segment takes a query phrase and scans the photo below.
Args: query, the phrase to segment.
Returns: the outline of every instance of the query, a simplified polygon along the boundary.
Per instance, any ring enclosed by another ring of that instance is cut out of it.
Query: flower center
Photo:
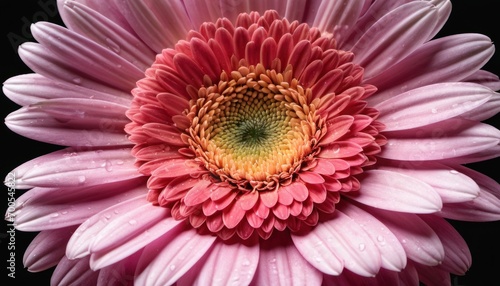
[[[271,70],[265,70],[262,64],[255,66],[243,66],[229,76],[224,71],[221,75],[219,84],[200,88],[198,92],[199,99],[190,101],[190,110],[187,116],[191,120],[189,145],[208,170],[222,181],[227,181],[243,190],[270,190],[278,188],[281,183],[290,182],[294,173],[299,169],[305,157],[310,154],[315,144],[310,140],[315,139],[317,126],[322,125],[312,106],[308,105],[307,92],[299,85],[297,80]]]
[[[178,42],[175,47],[163,50],[132,92],[135,97],[127,114],[131,121],[126,127],[129,138],[135,145],[132,152],[136,159],[139,172],[148,177],[148,200],[154,204],[169,209],[173,218],[186,221],[200,232],[214,234],[226,240],[236,236],[243,240],[258,236],[266,240],[275,231],[303,232],[313,227],[321,220],[330,219],[343,193],[359,190],[360,184],[356,177],[366,167],[375,163],[375,156],[386,142],[380,132],[384,126],[375,120],[379,112],[368,106],[364,99],[376,92],[376,88],[362,83],[363,69],[352,62],[354,54],[336,49],[335,40],[329,36],[323,36],[318,29],[280,18],[276,12],[268,11],[262,16],[256,13],[241,14],[233,25],[228,19],[220,19],[213,23],[204,23],[199,30],[189,32],[186,39]]]

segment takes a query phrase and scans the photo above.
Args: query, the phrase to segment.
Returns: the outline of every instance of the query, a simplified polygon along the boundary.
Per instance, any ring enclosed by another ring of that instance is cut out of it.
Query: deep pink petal
[[[90,89],[77,85],[49,79],[38,74],[25,74],[10,78],[4,82],[3,91],[8,98],[20,105],[25,106],[47,100],[48,99],[79,98],[83,98],[99,100],[117,104],[125,107],[129,106],[132,98],[129,93],[105,93]]]

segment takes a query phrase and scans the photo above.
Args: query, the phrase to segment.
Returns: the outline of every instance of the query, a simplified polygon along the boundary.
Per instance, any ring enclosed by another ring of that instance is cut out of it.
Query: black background
[[[43,20],[52,22],[61,23],[60,19],[54,11],[54,0],[39,0],[37,1],[0,1],[1,24],[0,41],[1,48],[0,77],[0,82],[4,82],[8,78],[16,75],[31,72],[17,56],[17,45],[22,41],[34,41],[29,32],[29,23]],[[492,285],[499,281],[500,257],[500,222],[476,223],[452,222],[469,244],[473,257],[473,264],[466,276],[452,277],[452,285]],[[500,42],[500,33],[497,10],[494,6],[495,1],[487,0],[476,0],[474,1],[453,1],[453,9],[451,17],[438,37],[451,34],[474,32],[487,35],[495,42]],[[14,168],[24,162],[36,157],[58,149],[59,147],[33,141],[20,136],[8,130],[2,123],[0,141],[2,153],[0,177],[5,175]],[[16,260],[16,279],[8,278],[6,269],[8,256],[6,236],[7,226],[3,221],[0,232],[0,281],[8,281],[7,285],[20,285],[24,283],[43,285],[49,285],[51,271],[33,274],[24,269],[22,265],[22,259],[23,253],[36,233],[15,232]],[[498,168],[500,164],[500,158],[468,166],[494,178],[499,182],[500,178]],[[19,107],[2,95],[0,108],[1,112],[0,118],[4,118]],[[500,54],[496,54],[484,68],[500,75]],[[3,187],[0,202],[0,209],[3,214],[7,207],[7,187]],[[495,126],[500,128],[500,115],[486,121]],[[22,193],[19,189],[16,197]]]

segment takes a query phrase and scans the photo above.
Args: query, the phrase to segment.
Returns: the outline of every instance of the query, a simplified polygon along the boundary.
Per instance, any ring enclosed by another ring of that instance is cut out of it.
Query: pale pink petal
[[[496,91],[500,90],[500,80],[498,76],[490,72],[483,70],[479,70],[474,73],[463,80],[463,81],[467,82],[471,82],[483,85],[495,91]]]
[[[5,120],[7,126],[13,131],[26,137],[40,141],[55,144],[70,146],[76,146],[80,145],[91,146],[130,145],[130,141],[126,137],[124,131],[125,125],[130,121],[125,115],[127,108],[117,104],[105,101],[73,98],[67,98],[63,99],[53,99],[44,101],[30,105],[12,113]]]
[[[20,105],[25,106],[49,99],[70,98],[85,98],[105,101],[127,107],[130,106],[131,98],[129,93],[116,93],[112,94],[104,93],[73,84],[49,79],[38,74],[26,74],[13,77],[4,82],[3,91],[11,100]]]
[[[175,231],[181,222],[172,218],[167,209],[157,207],[149,204],[130,211],[123,215],[112,217],[108,220],[106,216],[111,216],[111,210],[104,211],[99,214],[100,218],[108,221],[107,225],[100,229],[94,237],[90,247],[91,256],[90,263],[91,268],[95,270],[111,265],[131,255],[146,246],[154,240],[168,232]]]
[[[479,187],[471,178],[457,171],[453,168],[443,164],[435,162],[423,162],[419,164],[413,164],[409,162],[386,161],[382,161],[378,169],[391,171],[403,174],[412,177],[428,184],[439,194],[443,203],[452,203],[463,202],[471,200],[479,195]]]
[[[200,0],[184,0],[184,4],[186,8],[186,13],[187,13],[192,26],[197,29],[205,22],[214,22],[223,15],[230,11],[235,11],[232,13],[237,13],[246,12],[234,8],[238,5],[238,1],[229,1],[221,0],[223,1]],[[229,17],[231,20],[235,20],[237,18],[231,19],[234,17]]]
[[[466,164],[484,161],[496,158],[500,156],[500,144],[490,148],[477,152],[467,155],[453,158],[449,159],[446,160],[446,163],[455,164]]]
[[[313,26],[318,28],[323,32],[332,33],[336,41],[341,41],[343,35],[353,27],[358,19],[359,16],[364,5],[364,1],[336,0],[332,0],[330,1],[322,1],[318,8],[313,24]]]
[[[383,149],[379,156],[387,159],[417,161],[434,160],[440,160],[466,156],[486,150],[500,144],[500,131],[489,125],[461,119],[455,118],[430,125],[420,128],[390,133],[388,143]]]
[[[141,254],[140,251],[114,264],[99,270],[99,275],[97,283],[97,286],[122,285],[133,285],[135,268],[138,260]]]
[[[375,244],[381,254],[382,262],[381,267],[394,271],[399,271],[405,268],[406,264],[406,253],[398,240],[390,230],[382,223],[370,214],[362,209],[350,203],[343,203],[336,206],[337,208],[352,219],[363,228]]]
[[[80,225],[71,238],[67,245],[66,256],[71,259],[80,258],[90,255],[90,247],[97,237],[99,233],[107,224],[110,219],[114,220],[122,216],[127,216],[128,212],[142,207],[145,205],[151,205],[151,203],[146,200],[146,194],[141,194],[141,195],[113,205],[106,209],[92,216]],[[154,213],[164,212],[161,207]]]
[[[157,1],[153,0],[143,1],[128,1],[121,1],[121,5],[117,5],[120,12],[126,16],[128,22],[138,36],[155,52],[159,54],[165,48],[172,48],[179,40],[184,39],[190,29],[193,28],[191,25],[183,3],[179,0],[167,1]]]
[[[349,286],[358,285],[380,286],[397,285],[401,285],[398,276],[398,272],[386,270],[382,268],[379,272],[375,277],[366,277],[360,276],[348,270],[344,270],[342,274],[338,276],[324,275],[323,283],[321,285]]]
[[[147,191],[144,180],[140,178],[125,181],[88,187],[62,188],[35,188],[28,192],[29,196],[24,197],[24,195],[17,200],[15,215],[16,228],[25,231],[38,231],[46,229],[55,229],[80,224],[93,215],[121,201],[146,193]]]
[[[89,261],[88,257],[80,259],[71,260],[65,257],[63,257],[55,269],[50,281],[50,285],[96,285],[99,273],[90,269],[89,265]]]
[[[361,276],[373,276],[378,272],[381,266],[381,258],[378,249],[363,229],[350,218],[341,212],[336,210],[334,218],[330,220],[317,225],[315,228],[305,235],[292,234],[292,238],[295,245],[304,258],[316,268],[325,273],[335,275],[339,275],[338,271],[342,269],[342,265],[346,268]]]
[[[368,79],[379,74],[411,53],[421,44],[427,40],[435,25],[437,20],[437,12],[434,6],[425,2],[419,1],[415,1],[399,7],[383,17],[370,28],[358,41],[350,50],[355,54],[354,63],[358,64],[365,69],[364,78]]]
[[[472,110],[461,115],[461,117],[471,120],[479,121],[483,121],[495,116],[496,114],[500,113],[500,93],[492,93],[492,97],[484,104]]]
[[[433,266],[428,266],[415,263],[415,267],[417,270],[420,281],[425,285],[429,285],[444,286],[452,285],[451,282],[450,273],[446,271],[441,270],[437,267]]]
[[[438,236],[431,227],[424,222],[418,215],[406,213],[397,213],[379,209],[362,207],[374,216],[380,221],[397,237],[405,251],[408,258],[421,264],[434,266],[442,262],[445,256],[444,249],[442,244]]]
[[[71,19],[70,29],[92,40],[127,60],[143,71],[151,65],[156,54],[134,34],[131,31],[130,27],[121,25],[104,16],[96,11],[82,4],[67,0],[64,9],[61,13]]]
[[[429,85],[396,95],[374,106],[381,114],[378,119],[385,125],[384,131],[392,131],[416,128],[438,122],[455,117],[470,111],[484,104],[493,96],[494,92],[484,86],[468,83],[441,83],[439,84]]]
[[[294,285],[320,285],[322,281],[322,273],[307,262],[292,243],[288,237],[277,235],[262,243],[259,263],[254,282],[255,285],[279,285],[283,286]]]
[[[256,270],[259,263],[260,247],[258,243],[254,242],[248,245],[237,243],[229,243],[217,242],[207,254],[207,258],[196,272],[192,273],[192,271],[188,272],[185,276],[190,275],[193,279],[189,285],[207,285],[211,282],[211,285],[230,285],[232,284],[249,285],[253,278]]]
[[[346,193],[345,195],[363,204],[382,209],[402,212],[419,213],[432,213],[440,210],[442,206],[442,202],[440,197],[436,191],[429,185],[417,179],[397,172],[382,170],[368,170],[359,179],[361,183],[361,189],[357,192]]]
[[[139,261],[135,283],[143,285],[167,285],[172,284],[183,275],[211,248],[217,237],[210,235],[199,235],[195,229],[188,229],[174,235],[174,238],[167,235],[148,245],[145,249]]]
[[[466,243],[459,233],[445,220],[435,215],[422,215],[421,217],[436,233],[439,237],[444,247],[445,255],[444,259],[439,266],[440,269],[458,275],[464,275],[471,266],[472,260],[470,251]]]
[[[440,213],[443,217],[457,220],[470,221],[494,221],[500,219],[500,185],[494,180],[480,173],[461,166],[454,166],[456,170],[466,175],[475,181],[479,185],[480,189],[479,196],[470,201],[461,203],[449,204],[444,204],[443,208]]]
[[[493,54],[494,50],[493,44],[488,37],[478,34],[460,34],[436,39],[424,44],[407,57],[384,72],[367,81],[378,87],[380,91],[368,100],[371,104],[376,104],[400,93],[424,86],[442,82],[450,82],[459,81],[472,74],[484,65]]]
[[[134,158],[132,157],[129,148],[84,151],[79,152],[77,148],[68,148],[63,150],[57,151],[34,159],[23,164],[14,170],[17,176],[16,187],[20,189],[35,187],[66,187],[89,186],[110,183],[135,178],[141,176],[134,165]]]
[[[66,26],[72,29],[78,30],[78,26],[79,22],[77,20],[73,19],[73,15],[66,10],[64,6],[68,6],[70,8],[74,5],[81,4],[87,6],[91,9],[96,11],[125,29],[132,31],[132,30],[128,24],[126,18],[119,12],[117,2],[119,1],[111,1],[89,0],[57,0],[58,8],[60,14]]]
[[[142,71],[110,50],[106,49],[92,41],[60,26],[53,24],[44,22],[32,25],[31,30],[34,37],[44,48],[57,55],[60,69],[68,71],[74,71],[74,65],[78,66],[78,72],[83,77],[88,78],[123,91],[128,91],[135,87],[135,82],[144,76]],[[33,63],[35,68],[45,68],[40,64],[51,58],[39,53],[38,57],[30,55],[29,60]]]
[[[40,232],[32,241],[26,250],[23,257],[23,265],[31,272],[37,272],[45,270],[55,266],[64,256],[65,252],[65,248],[61,246],[66,244],[77,226],[70,226],[72,227],[61,228],[54,230],[48,230]]]

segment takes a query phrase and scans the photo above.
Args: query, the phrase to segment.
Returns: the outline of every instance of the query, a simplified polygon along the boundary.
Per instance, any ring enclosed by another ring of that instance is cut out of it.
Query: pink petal
[[[479,85],[468,83],[442,83],[440,84],[430,85],[415,89],[395,96],[374,106],[380,113],[379,119],[385,126],[384,131],[390,131],[410,129],[427,125],[455,117],[472,110],[482,105],[489,100],[494,93],[489,89]]]
[[[469,201],[473,199],[479,195],[479,188],[473,180],[467,176],[457,171],[453,168],[443,164],[434,162],[425,162],[420,164],[416,164],[397,162],[381,162],[379,169],[395,172],[409,176],[428,184],[438,193],[444,203],[453,203]]]
[[[427,126],[417,129],[408,130],[401,132],[393,132],[388,134],[389,142],[383,149],[379,156],[389,159],[415,161],[438,160],[446,159],[465,156],[480,152],[500,144],[500,131],[489,125],[455,118]]]
[[[72,226],[55,230],[48,230],[40,232],[33,240],[25,251],[23,258],[23,263],[25,267],[27,267],[30,272],[37,272],[46,270],[56,265],[64,257],[65,249],[60,245],[65,245],[76,228],[76,226]]]
[[[72,14],[67,12],[71,9],[74,5],[83,4],[91,9],[96,11],[117,24],[131,32],[132,32],[124,16],[118,11],[117,7],[118,7],[115,1],[107,1],[105,2],[97,0],[79,0],[75,1],[71,0],[57,0],[58,8],[60,14],[66,26],[70,27],[70,29],[78,31],[79,29],[78,25],[79,21],[75,20]]]
[[[465,82],[470,82],[480,84],[485,86],[495,91],[496,91],[500,90],[500,80],[498,76],[497,75],[487,71],[483,70],[479,70],[474,73],[463,80]]]
[[[283,187],[285,189],[291,194],[296,201],[301,202],[305,201],[308,198],[309,192],[307,188],[304,184],[295,182],[291,184]]]
[[[353,156],[363,151],[363,149],[357,144],[350,141],[338,141],[323,147],[321,152],[318,156],[321,158],[333,159],[340,158],[344,158]]]
[[[4,82],[3,89],[6,96],[17,104],[24,106],[44,101],[48,99],[71,98],[83,98],[99,100],[117,104],[125,107],[129,106],[132,98],[129,93],[122,93],[118,92],[110,94],[97,91],[73,84],[52,80],[37,74],[25,74],[10,78]]]
[[[89,265],[89,261],[88,257],[80,259],[70,260],[64,256],[56,267],[52,275],[50,282],[51,285],[96,285],[99,272],[96,272],[90,269]]]
[[[317,9],[317,13],[312,26],[319,28],[323,32],[334,33],[336,40],[342,40],[342,34],[346,32],[346,30],[354,26],[359,16],[364,5],[363,1],[357,1],[342,0],[338,1],[322,1]]]
[[[397,237],[405,251],[408,258],[418,263],[433,266],[437,265],[444,260],[445,255],[443,246],[438,236],[431,227],[424,222],[417,214],[399,213],[372,208],[362,207],[374,216],[381,222]]]
[[[376,208],[402,212],[421,213],[432,213],[440,210],[442,206],[441,199],[436,191],[429,185],[415,178],[395,172],[383,170],[369,170],[362,174],[360,178],[361,185],[361,189],[357,192],[346,193],[345,195],[359,202]]]
[[[260,258],[256,275],[254,282],[258,285],[279,285],[283,286],[294,285],[321,285],[322,274],[319,270],[315,268],[305,260],[293,244],[286,238],[276,235],[263,243],[260,252]]]
[[[259,262],[259,244],[255,243],[248,245],[239,243],[231,244],[227,244],[220,241],[215,243],[213,248],[209,253],[207,259],[196,273],[191,274],[195,280],[188,285],[202,285],[210,281],[214,284],[221,285],[229,285],[233,283],[244,285],[249,285],[253,278]]]
[[[66,256],[71,259],[81,258],[90,254],[90,247],[102,229],[105,228],[110,219],[115,220],[117,217],[126,216],[129,211],[133,212],[134,210],[142,208],[146,205],[152,207],[151,203],[146,200],[146,194],[141,195],[113,205],[108,208],[89,218],[78,227],[68,243],[66,252]],[[166,211],[161,208],[156,208],[159,210],[154,210],[156,215],[158,211],[162,213]]]
[[[182,176],[190,174],[194,176],[203,172],[206,172],[206,169],[204,169],[197,163],[191,160],[187,160],[183,158],[184,159],[173,159],[168,161],[163,164],[161,168],[157,168],[157,169],[153,171],[152,176],[160,178],[173,178]]]
[[[102,228],[97,223],[97,227],[91,230],[87,228],[87,232],[95,232],[88,250],[92,253],[90,263],[91,268],[95,270],[108,266],[134,253],[162,235],[171,231],[178,226],[181,222],[172,218],[168,209],[148,204],[143,204],[120,215],[115,214],[117,208],[113,207],[98,214],[101,221],[107,222]]]
[[[127,21],[135,32],[154,52],[159,53],[165,48],[173,48],[178,41],[185,38],[189,30],[193,27],[190,22],[183,3],[177,0],[171,1],[159,1],[149,0],[147,1],[126,1],[122,3],[125,5],[117,5],[120,11],[123,15],[127,15]],[[160,38],[158,35],[162,35]]]
[[[67,1],[61,14],[66,15],[70,18],[70,22],[68,26],[74,31],[92,40],[122,57],[136,66],[143,71],[151,65],[156,54],[134,34],[128,25],[120,25],[120,23],[115,22],[96,11],[80,3],[72,1]],[[112,9],[116,12],[118,12],[114,6]]]
[[[184,203],[188,206],[195,206],[202,203],[208,199],[210,198],[210,194],[217,186],[209,181],[207,180],[199,180],[188,192],[184,198]]]
[[[368,81],[379,88],[379,92],[368,100],[370,103],[375,104],[388,99],[402,92],[405,92],[416,88],[439,83],[460,81],[464,78],[469,76],[483,66],[493,54],[494,48],[491,41],[488,37],[478,34],[460,34],[436,39],[424,44],[403,60],[379,75]],[[410,69],[406,68],[409,66],[413,67]]]
[[[336,210],[334,219],[318,224],[310,233],[303,236],[292,234],[292,239],[295,245],[304,258],[316,268],[325,273],[334,275],[338,275],[343,265],[348,269],[361,276],[374,276],[379,270],[381,266],[381,258],[378,250],[374,243],[363,229],[350,218],[341,212]]]
[[[52,65],[48,67],[43,66],[43,62],[52,60],[50,55],[41,53],[29,55],[27,59],[32,63],[35,71],[39,69],[48,71],[55,66],[62,72],[71,73],[75,70],[73,65],[78,65],[78,72],[81,77],[87,78],[124,91],[129,91],[135,86],[135,82],[144,76],[143,71],[134,66],[129,62],[114,53],[79,35],[58,25],[41,22],[32,26],[32,34],[42,46],[57,56],[57,60],[53,61]],[[60,73],[58,77],[65,76],[65,73]],[[74,81],[73,77],[69,82]]]
[[[358,41],[350,50],[356,55],[354,62],[365,68],[364,78],[368,79],[380,73],[407,56],[426,40],[427,40],[433,29],[437,21],[437,12],[432,4],[425,2],[415,1],[401,6],[390,12],[373,25]]]
[[[32,139],[49,143],[70,146],[75,146],[79,145],[90,146],[129,145],[130,141],[127,139],[123,130],[125,126],[130,121],[125,117],[126,108],[120,105],[104,101],[97,100],[79,99],[54,99],[45,101],[30,105],[10,114],[6,119],[6,125],[15,132]]]
[[[323,138],[321,138],[320,145],[325,145],[330,144],[338,139],[342,136],[346,134],[349,130],[354,121],[354,117],[347,115],[342,115],[334,118],[326,122],[327,126],[327,132]]]
[[[29,191],[27,197],[23,196],[18,199],[15,213],[15,221],[17,225],[17,229],[25,231],[38,231],[46,229],[56,229],[79,224],[95,214],[123,200],[143,194],[147,191],[143,178],[130,180],[88,187],[64,188],[35,188]]]
[[[337,210],[339,210],[355,221],[362,228],[363,228],[375,244],[381,255],[382,262],[381,266],[392,271],[400,271],[406,267],[406,253],[396,237],[383,223],[367,212],[362,209],[357,207],[353,204],[344,203],[337,205]]]
[[[172,284],[188,271],[196,262],[202,258],[215,242],[216,236],[198,234],[195,229],[188,229],[172,236],[167,235],[148,245],[141,256],[137,269],[135,283],[145,285],[150,285],[154,284],[163,285],[167,285]]]
[[[450,204],[444,204],[443,208],[440,215],[447,218],[466,221],[494,221],[500,219],[500,185],[494,180],[482,174],[467,168],[459,166],[454,166],[458,171],[466,175],[472,179],[478,184],[480,189],[479,196],[472,200],[467,202]]]
[[[20,189],[29,188],[37,186],[44,187],[66,187],[89,186],[110,183],[135,178],[141,176],[134,165],[134,159],[130,153],[130,149],[125,148],[119,149],[97,150],[76,152],[74,148],[68,148],[63,150],[57,151],[34,159],[23,164],[14,170],[17,175],[16,187]]]
[[[299,175],[300,179],[305,182],[311,184],[321,184],[325,182],[324,178],[320,175],[314,172],[304,171],[306,172],[300,172]]]
[[[420,217],[436,232],[436,234],[439,236],[444,248],[445,254],[445,258],[439,268],[445,271],[458,275],[465,275],[466,271],[470,268],[472,261],[471,254],[466,242],[456,230],[446,220],[434,215],[424,215]]]

